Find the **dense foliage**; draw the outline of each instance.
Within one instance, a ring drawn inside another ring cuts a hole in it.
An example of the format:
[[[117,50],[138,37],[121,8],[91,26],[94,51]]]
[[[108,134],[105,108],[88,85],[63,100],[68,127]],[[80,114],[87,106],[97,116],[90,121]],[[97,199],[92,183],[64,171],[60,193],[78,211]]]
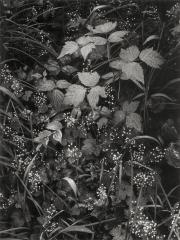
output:
[[[1,46],[0,67],[1,115],[0,196],[0,239],[45,240],[57,239],[92,240],[180,240],[180,198],[178,177],[180,165],[179,120],[178,112],[180,101],[178,90],[180,82],[179,74],[180,4],[174,1],[103,0],[89,1],[42,0],[34,1],[23,0],[11,1],[1,1]]]

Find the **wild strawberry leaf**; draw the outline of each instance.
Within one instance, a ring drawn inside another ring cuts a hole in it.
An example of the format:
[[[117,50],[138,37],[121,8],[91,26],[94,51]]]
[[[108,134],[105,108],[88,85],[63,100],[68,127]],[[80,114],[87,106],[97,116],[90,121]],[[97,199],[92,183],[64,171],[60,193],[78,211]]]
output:
[[[132,62],[137,59],[140,53],[140,52],[137,46],[130,46],[129,48],[125,49],[121,49],[120,56],[121,59],[126,62]]]
[[[56,86],[54,82],[55,81],[49,80],[42,79],[44,80],[40,81],[39,86],[38,84],[37,89],[40,91],[44,91],[44,92],[48,91],[52,91]]]
[[[105,38],[97,36],[93,36],[95,37],[91,37],[92,40],[95,45],[98,46],[104,45],[108,42],[107,41]]]
[[[50,96],[51,103],[54,108],[57,112],[61,111],[62,105],[64,99],[64,95],[59,89],[55,89],[50,93],[49,97]]]
[[[148,48],[146,49],[145,49],[140,53],[139,58],[149,66],[155,68],[160,68],[160,66],[164,63],[164,59],[158,52],[153,50],[153,48]]]
[[[62,134],[61,130],[56,130],[53,134],[53,139],[58,142],[61,143],[62,141]]]
[[[125,112],[121,110],[119,110],[115,112],[113,118],[114,123],[117,124],[124,122],[124,121],[126,117]]]
[[[120,60],[115,60],[111,62],[110,62],[109,66],[114,69],[118,70],[122,70],[122,68],[126,63],[124,61]]]
[[[122,67],[122,72],[126,75],[127,79],[129,79],[133,80],[138,81],[144,84],[144,76],[143,69],[139,63],[133,62],[129,62],[131,63],[124,64]]]
[[[108,36],[108,41],[112,43],[117,43],[123,41],[123,37],[129,32],[127,31],[117,31],[112,33],[111,33],[109,37]]]
[[[84,100],[86,92],[86,88],[83,87],[83,86],[75,84],[72,84],[67,90],[66,94],[65,95],[64,102],[62,102],[66,105],[73,105],[74,107],[78,107]]]
[[[133,113],[136,111],[139,105],[139,102],[138,101],[134,101],[130,103],[127,101],[126,100],[123,104],[122,108],[124,112],[128,114]]]
[[[58,80],[56,84],[57,88],[64,89],[68,88],[71,84],[72,83],[70,83],[66,80]]]
[[[76,42],[72,41],[67,41],[63,47],[59,56],[58,55],[58,59],[59,59],[65,56],[66,55],[70,55],[76,52],[79,48],[78,44]]]
[[[98,33],[102,34],[106,34],[110,32],[116,28],[117,24],[117,22],[106,22],[108,23],[101,24],[94,27],[90,25],[87,25],[87,29],[90,31],[94,34],[100,34]]]
[[[80,51],[82,55],[84,60],[86,60],[88,56],[92,51],[95,47],[96,48],[94,44],[92,43],[90,43],[86,45],[81,48]]]
[[[96,72],[78,72],[78,77],[81,83],[86,86],[91,87],[95,86],[99,81],[100,77],[98,73]]]
[[[106,98],[107,96],[106,97],[105,87],[97,86],[92,88],[87,96],[88,101],[91,107],[94,109],[96,108],[99,101],[99,97]]]

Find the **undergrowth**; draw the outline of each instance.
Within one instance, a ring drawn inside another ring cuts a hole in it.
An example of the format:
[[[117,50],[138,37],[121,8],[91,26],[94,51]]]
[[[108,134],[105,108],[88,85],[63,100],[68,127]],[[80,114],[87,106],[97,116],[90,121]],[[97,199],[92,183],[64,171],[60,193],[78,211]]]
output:
[[[0,79],[1,102],[0,115],[1,120],[0,191],[0,239],[43,240],[63,239],[86,240],[180,240],[180,198],[178,177],[180,165],[180,154],[178,112],[180,101],[178,89],[180,81],[178,65],[179,61],[180,11],[178,1],[128,1],[124,0],[100,1],[64,1],[50,1],[46,0],[32,1],[1,1],[1,46]]]

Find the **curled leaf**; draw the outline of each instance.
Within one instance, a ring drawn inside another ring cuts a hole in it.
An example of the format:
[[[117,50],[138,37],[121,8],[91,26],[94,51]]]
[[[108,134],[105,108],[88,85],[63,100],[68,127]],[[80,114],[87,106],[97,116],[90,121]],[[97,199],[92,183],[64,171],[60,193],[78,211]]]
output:
[[[63,180],[67,181],[74,193],[77,198],[78,189],[77,191],[77,186],[73,179],[68,177],[64,177]]]

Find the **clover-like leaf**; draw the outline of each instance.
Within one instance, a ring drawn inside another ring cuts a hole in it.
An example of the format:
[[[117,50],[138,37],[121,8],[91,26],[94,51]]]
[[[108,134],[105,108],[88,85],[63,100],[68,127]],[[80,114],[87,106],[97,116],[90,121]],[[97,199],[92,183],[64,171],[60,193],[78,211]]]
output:
[[[68,88],[71,84],[72,83],[70,83],[66,80],[58,80],[56,84],[57,88],[64,89]]]
[[[122,67],[122,72],[126,75],[127,79],[129,79],[133,80],[138,81],[144,84],[144,76],[143,69],[139,63],[135,62],[129,62],[131,63],[124,64]]]
[[[164,59],[158,52],[153,50],[153,48],[148,48],[146,49],[145,49],[140,53],[139,58],[149,66],[155,68],[160,68],[160,66],[164,63]]]
[[[83,87],[83,86],[75,84],[72,84],[67,90],[66,95],[65,93],[64,104],[67,105],[73,105],[74,107],[78,107],[84,100],[86,92],[86,88]]]
[[[127,31],[117,31],[112,33],[111,33],[109,37],[108,36],[108,41],[112,43],[117,43],[123,41],[123,37],[129,32]]]
[[[129,113],[131,114],[127,115],[126,120],[126,125],[128,128],[132,128],[137,130],[138,132],[142,132],[142,119],[140,115],[136,113]]]
[[[78,44],[76,42],[72,41],[67,41],[63,47],[59,56],[58,55],[58,59],[59,59],[65,56],[66,55],[70,55],[76,52],[79,48]]]
[[[98,73],[96,72],[78,72],[78,77],[81,83],[86,86],[91,87],[95,86],[99,81],[100,77]]]
[[[90,43],[86,45],[81,48],[80,50],[84,60],[86,60],[88,56],[92,51],[95,47],[96,48],[94,44],[92,43]]]
[[[40,91],[44,91],[44,92],[48,91],[52,91],[55,87],[56,86],[54,82],[55,81],[43,79],[44,80],[40,81],[39,86],[38,84],[37,89]]]
[[[121,59],[126,62],[132,62],[137,59],[140,53],[140,52],[137,46],[130,46],[129,48],[125,49],[121,49],[120,56]]]
[[[99,101],[99,97],[106,98],[107,96],[105,91],[105,87],[97,86],[92,88],[87,96],[88,101],[91,107],[94,109],[96,108]]]
[[[94,27],[90,25],[87,25],[87,29],[93,33],[96,34],[100,34],[98,33],[102,34],[106,34],[112,31],[116,28],[117,24],[117,22],[106,22],[106,23],[98,25]]]

